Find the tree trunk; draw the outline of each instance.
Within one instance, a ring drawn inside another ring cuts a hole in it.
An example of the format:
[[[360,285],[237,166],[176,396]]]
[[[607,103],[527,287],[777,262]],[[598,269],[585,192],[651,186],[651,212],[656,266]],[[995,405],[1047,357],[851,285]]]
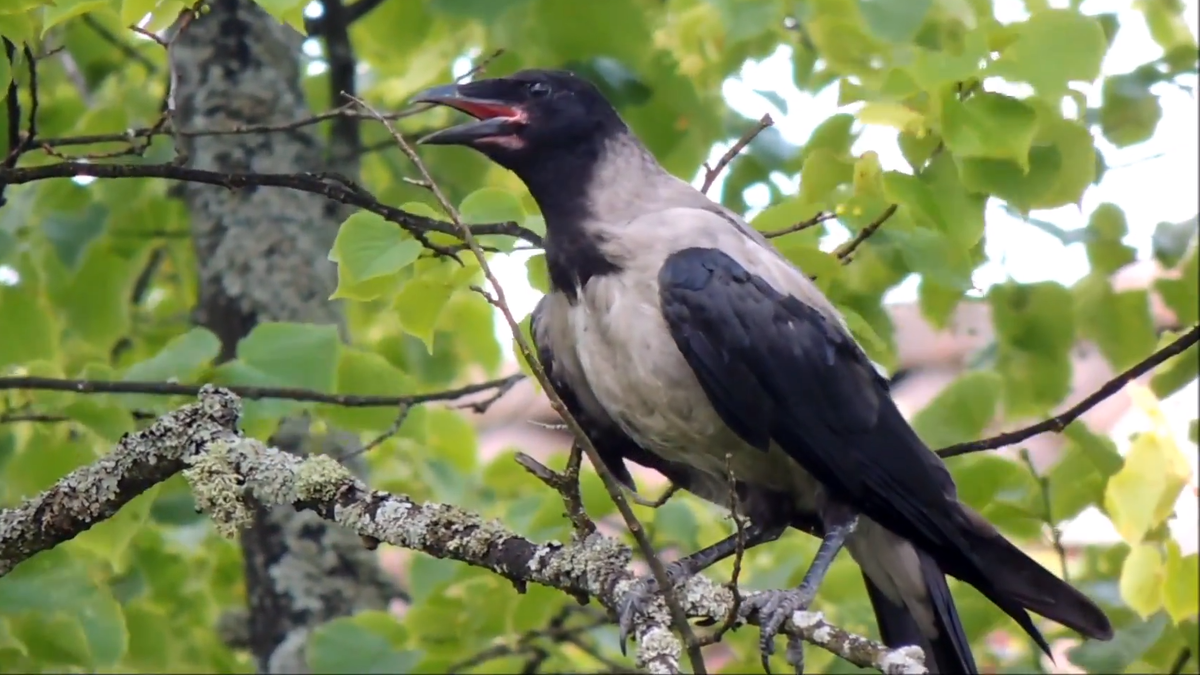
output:
[[[318,324],[341,324],[337,306],[327,299],[336,285],[336,269],[326,258],[343,215],[340,206],[317,195],[266,187],[234,191],[189,183],[182,191],[189,210],[201,283],[197,320],[221,338],[223,361],[234,358],[237,343],[260,321],[291,321]],[[249,613],[248,640],[261,672],[308,672],[304,648],[310,631],[323,622],[367,608],[383,608],[392,594],[389,582],[360,538],[305,511],[259,508],[254,527],[242,535]],[[301,85],[301,35],[277,22],[256,6],[243,0],[210,0],[210,10],[185,27],[171,44],[174,115],[176,128],[216,128],[289,122],[310,116]],[[327,166],[325,149],[312,126],[283,132],[186,138],[180,148],[189,166],[207,170],[267,173],[337,170],[353,176],[358,166]],[[270,442],[292,452],[320,451],[318,440],[309,436],[306,418],[286,419]],[[345,435],[333,445],[354,445],[358,439]],[[329,153],[339,159],[356,155],[352,151]]]

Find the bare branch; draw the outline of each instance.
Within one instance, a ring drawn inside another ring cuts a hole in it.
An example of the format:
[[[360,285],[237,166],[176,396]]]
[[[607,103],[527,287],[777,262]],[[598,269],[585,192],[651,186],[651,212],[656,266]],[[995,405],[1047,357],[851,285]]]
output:
[[[742,135],[734,145],[720,157],[712,168],[705,164],[706,172],[701,189],[704,194],[708,191],[719,175],[735,157],[743,151],[762,131],[773,125],[773,120],[769,114],[764,114],[760,120],[752,128]]]
[[[350,187],[332,175],[307,173],[283,174],[259,173],[228,173],[198,169],[170,164],[97,164],[81,162],[61,162],[49,165],[16,168],[0,167],[0,184],[21,184],[54,178],[69,178],[84,176],[107,179],[138,178],[160,178],[225,187],[232,190],[254,186],[286,188],[321,195],[332,200],[378,214],[409,232],[429,249],[444,254],[453,255],[446,247],[435,245],[428,241],[427,233],[436,232],[458,237],[461,230],[452,224],[420,216],[383,204],[361,187]],[[475,235],[505,235],[517,237],[537,246],[541,245],[541,236],[514,222],[471,225],[469,230]]]
[[[243,398],[253,400],[272,399],[319,403],[347,407],[393,407],[408,406],[437,401],[449,401],[498,388],[508,388],[524,377],[521,373],[448,390],[408,396],[392,396],[328,394],[309,389],[244,386],[229,386],[225,388]],[[35,390],[73,392],[83,394],[131,394],[196,396],[208,385],[159,382],[81,380],[34,377],[0,377],[0,390]]]
[[[676,628],[685,637],[691,664],[695,673],[704,675],[706,671],[699,643],[675,594],[666,572],[642,526],[626,500],[620,486],[600,457],[590,439],[570,413],[554,389],[525,337],[506,300],[503,288],[489,266],[485,253],[475,239],[474,229],[463,222],[417,154],[389,122],[376,115],[377,119],[386,127],[402,151],[414,164],[443,208],[461,232],[461,236],[474,255],[495,295],[494,301],[485,293],[505,318],[519,350],[530,367],[552,405],[575,435],[577,443],[585,452],[637,543],[658,583]],[[646,652],[648,634],[638,634],[640,654]],[[661,639],[673,640],[668,631]],[[364,102],[358,101],[359,105],[372,112]]]
[[[938,455],[945,458],[981,451],[995,449],[1015,444],[1037,435],[1050,431],[1061,433],[1067,426],[1096,405],[1120,391],[1127,383],[1148,372],[1169,359],[1182,353],[1200,340],[1200,325],[1196,325],[1174,341],[1110,380],[1093,393],[1064,412],[1027,427],[980,440],[952,445],[937,451]]]

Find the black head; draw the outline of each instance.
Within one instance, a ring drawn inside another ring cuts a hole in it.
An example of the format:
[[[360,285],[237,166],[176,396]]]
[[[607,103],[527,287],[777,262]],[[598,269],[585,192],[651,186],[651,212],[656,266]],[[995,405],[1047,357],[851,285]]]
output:
[[[417,95],[414,100],[453,107],[474,117],[475,121],[434,133],[420,141],[425,144],[461,145],[473,148],[500,164],[521,174],[527,173],[533,163],[551,164],[586,147],[600,145],[607,137],[626,129],[617,112],[594,85],[584,79],[565,71],[539,70],[523,70],[509,76],[431,88]]]

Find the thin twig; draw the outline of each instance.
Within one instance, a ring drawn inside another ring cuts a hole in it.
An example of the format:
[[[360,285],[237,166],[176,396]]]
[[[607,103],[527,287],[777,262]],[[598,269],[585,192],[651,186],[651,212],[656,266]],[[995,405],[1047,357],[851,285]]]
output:
[[[1066,582],[1070,582],[1066,549],[1062,541],[1061,530],[1056,526],[1053,516],[1050,480],[1038,471],[1027,448],[1021,448],[1019,454],[1020,458],[1034,479],[1039,485],[1042,504],[1042,513],[1041,517],[1044,525],[1048,528],[1052,546],[1059,560],[1061,578]]]
[[[1126,384],[1196,344],[1200,337],[1200,325],[1196,325],[1174,341],[1110,380],[1093,393],[1064,412],[1022,429],[1004,433],[985,439],[957,444],[938,450],[937,454],[944,458],[999,448],[1015,444],[1037,435],[1050,431],[1061,433],[1067,426],[1096,405],[1120,391]]]
[[[836,214],[831,212],[820,212],[810,218],[780,229],[766,232],[762,235],[769,239],[783,236],[791,233],[803,231],[811,228],[822,223],[837,218]]]
[[[570,427],[606,488],[639,546],[658,583],[672,617],[672,622],[685,640],[693,672],[702,675],[707,673],[698,641],[690,625],[662,564],[645,534],[644,529],[624,497],[620,486],[600,457],[587,435],[567,409],[551,384],[510,309],[502,286],[491,270],[484,252],[477,242],[471,228],[463,222],[415,151],[389,122],[376,114],[376,118],[386,127],[403,152],[415,165],[437,200],[456,226],[479,264],[495,296],[493,303],[508,323],[518,348],[556,411]],[[374,111],[359,99],[358,104],[369,113]]]
[[[773,120],[769,114],[764,114],[756,124],[739,138],[737,142],[719,158],[716,164],[711,167],[705,164],[706,173],[700,191],[706,193],[720,174],[733,159],[745,149],[754,138],[767,128],[773,125]]]
[[[738,586],[745,550],[745,538],[744,525],[740,512],[740,502],[737,492],[737,486],[736,477],[732,468],[732,454],[726,453],[726,470],[729,483],[730,513],[736,529],[736,546],[732,574],[727,586],[732,595],[732,602],[724,619],[714,632],[705,639],[704,644],[714,644],[721,641],[726,633],[737,625],[742,602],[742,598]]]
[[[515,374],[506,377],[447,390],[408,396],[391,396],[328,394],[314,390],[298,388],[221,385],[242,398],[253,400],[274,399],[327,404],[344,407],[394,407],[440,401],[449,401],[491,390],[498,387],[511,386],[510,382],[524,378],[523,374]],[[163,382],[82,380],[36,377],[0,377],[0,390],[58,391],[85,394],[131,394],[196,396],[205,385]]]
[[[891,204],[874,220],[862,229],[849,241],[835,249],[834,256],[844,264],[848,263],[853,252],[870,237],[898,210],[898,204]]]
[[[636,493],[631,493],[631,498],[633,502],[639,505],[653,509],[659,508],[665,504],[682,488],[672,482],[663,493],[657,498],[652,500],[644,497]]]
[[[86,25],[104,40],[116,48],[126,57],[135,61],[140,65],[150,74],[157,74],[158,66],[150,59],[110,30],[96,19],[94,15],[85,14],[81,17],[84,24]]]

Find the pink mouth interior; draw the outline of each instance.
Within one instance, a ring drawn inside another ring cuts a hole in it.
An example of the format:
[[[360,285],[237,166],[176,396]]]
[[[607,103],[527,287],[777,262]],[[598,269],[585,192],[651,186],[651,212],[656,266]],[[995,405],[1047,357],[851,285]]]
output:
[[[447,102],[454,107],[481,120],[503,117],[508,118],[517,118],[521,117],[521,111],[514,107],[497,103],[460,100]]]

